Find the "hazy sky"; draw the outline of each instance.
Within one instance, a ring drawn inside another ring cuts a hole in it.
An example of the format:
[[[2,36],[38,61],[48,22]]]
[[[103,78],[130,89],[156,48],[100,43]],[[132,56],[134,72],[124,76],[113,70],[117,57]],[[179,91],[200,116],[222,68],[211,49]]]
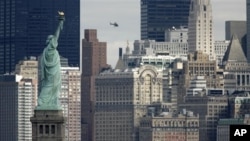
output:
[[[83,35],[85,29],[97,29],[99,41],[107,42],[108,63],[114,66],[116,63],[118,56],[118,47],[127,47],[127,39],[129,42],[130,50],[132,50],[134,40],[140,40],[140,0],[81,0],[81,35]],[[246,20],[246,0],[211,0],[212,4],[213,14],[213,21],[214,40],[224,40],[225,36],[225,21],[230,20]],[[109,25],[110,22],[117,22],[119,25],[119,27],[114,27]]]

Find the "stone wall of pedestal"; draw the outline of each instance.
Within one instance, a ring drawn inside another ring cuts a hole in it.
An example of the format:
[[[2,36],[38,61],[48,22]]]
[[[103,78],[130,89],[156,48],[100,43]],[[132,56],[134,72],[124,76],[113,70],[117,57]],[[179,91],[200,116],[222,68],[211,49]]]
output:
[[[65,141],[65,124],[66,120],[63,116],[63,114],[62,110],[35,110],[34,116],[30,118],[30,120],[32,123],[32,141]]]

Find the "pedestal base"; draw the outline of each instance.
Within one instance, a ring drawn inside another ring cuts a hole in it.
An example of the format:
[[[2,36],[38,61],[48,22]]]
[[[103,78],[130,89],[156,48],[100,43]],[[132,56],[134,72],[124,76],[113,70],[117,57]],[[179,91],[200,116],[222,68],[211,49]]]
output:
[[[32,141],[65,141],[65,124],[64,124],[66,120],[65,119],[63,116],[62,110],[35,110],[34,117],[31,117],[30,120],[32,123]]]

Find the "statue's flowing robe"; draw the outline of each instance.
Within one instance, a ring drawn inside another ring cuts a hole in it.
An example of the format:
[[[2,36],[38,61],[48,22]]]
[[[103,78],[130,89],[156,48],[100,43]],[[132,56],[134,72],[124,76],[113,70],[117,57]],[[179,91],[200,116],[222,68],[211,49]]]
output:
[[[43,107],[58,107],[59,103],[59,97],[61,86],[61,80],[60,61],[60,57],[58,52],[57,49],[56,50],[58,44],[56,39],[52,36],[48,43],[47,47],[45,48],[41,57],[40,64],[41,71],[40,82],[40,87],[41,87],[39,96],[38,101],[38,106]]]

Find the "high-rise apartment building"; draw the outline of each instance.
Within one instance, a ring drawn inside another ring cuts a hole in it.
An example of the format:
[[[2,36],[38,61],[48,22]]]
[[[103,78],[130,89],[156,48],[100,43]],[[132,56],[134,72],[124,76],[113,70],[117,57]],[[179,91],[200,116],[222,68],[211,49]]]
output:
[[[62,67],[61,70],[61,75],[62,85],[60,99],[59,97],[63,110],[63,114],[65,118],[67,118],[66,122],[65,123],[65,137],[67,141],[81,141],[81,97],[80,99],[81,93],[81,78],[80,71],[79,67]]]
[[[81,137],[83,141],[92,141],[93,133],[93,125],[95,98],[95,78],[101,71],[103,69],[107,67],[107,61],[106,63],[107,58],[106,53],[106,42],[99,42],[97,38],[97,30],[93,29],[86,29],[84,38],[82,41],[82,63],[81,70],[82,74],[81,83],[82,84],[81,89],[81,123],[82,133],[81,131],[82,136]]]
[[[0,0],[0,74],[12,72],[15,70],[15,66],[18,62],[26,56],[39,56],[43,50],[48,35],[54,34],[54,30],[57,25],[57,16],[58,11],[64,11],[66,19],[64,26],[64,29],[61,34],[59,41],[59,45],[58,49],[61,55],[69,59],[69,65],[79,65],[80,55],[79,51],[80,51],[80,0],[62,0],[59,2],[55,0],[12,0]]]
[[[209,59],[211,60],[215,60],[213,36],[212,30],[213,26],[212,12],[212,6],[210,0],[191,0],[189,16],[189,20],[188,29],[189,27],[188,34],[188,42],[189,52],[192,53],[196,51],[203,51],[204,53],[209,55]]]
[[[32,81],[33,84],[35,88],[33,89],[35,90],[33,94],[32,95],[32,112],[37,104],[38,88],[38,62],[35,57],[32,57],[28,58],[23,59],[25,60],[20,60],[18,64],[16,64],[15,70],[15,74],[22,76],[22,78]]]
[[[37,80],[38,78],[38,62],[36,58],[37,57],[32,57],[28,58],[23,59],[25,60],[20,60],[18,64],[16,64],[15,70],[15,74],[22,75],[24,78],[35,79]]]
[[[173,27],[186,26],[188,25],[188,20],[190,0],[141,0],[141,39],[144,40],[146,39],[160,41],[164,41],[165,39],[164,34],[166,32],[164,31]]]
[[[0,130],[0,140],[17,141],[23,141],[32,140],[32,132],[30,118],[32,116],[33,110],[33,105],[34,101],[33,96],[37,94],[37,85],[35,81],[31,79],[26,79],[19,75],[0,75],[0,97],[1,95],[0,104],[0,125],[1,123]]]

